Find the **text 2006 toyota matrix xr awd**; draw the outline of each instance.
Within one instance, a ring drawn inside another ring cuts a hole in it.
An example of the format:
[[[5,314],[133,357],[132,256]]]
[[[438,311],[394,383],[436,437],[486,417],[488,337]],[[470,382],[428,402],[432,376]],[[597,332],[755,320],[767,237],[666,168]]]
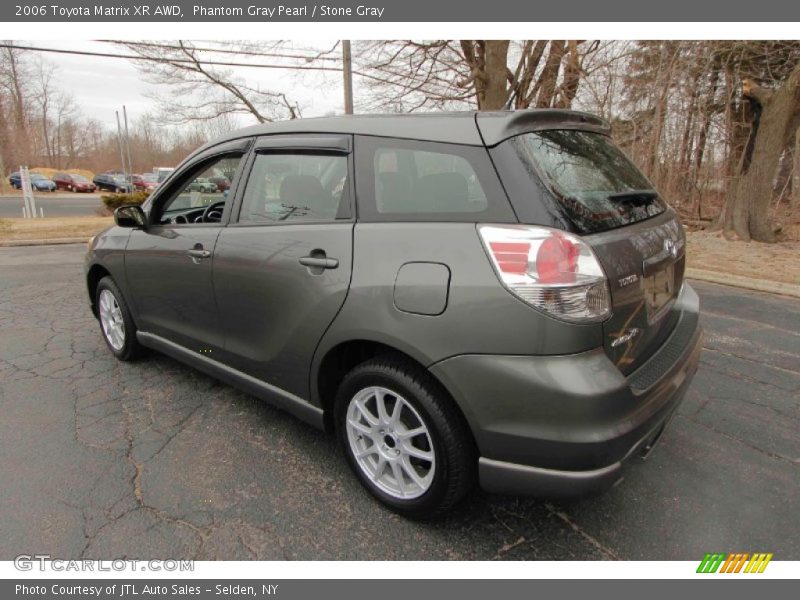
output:
[[[122,207],[115,212],[116,225],[92,239],[86,261],[88,292],[109,349],[121,360],[133,359],[145,347],[160,351],[269,401],[316,426],[336,432],[352,470],[374,496],[404,515],[423,517],[446,511],[477,483],[490,492],[550,496],[583,494],[609,487],[620,479],[623,463],[650,450],[683,397],[697,367],[701,345],[698,296],[684,280],[685,236],[676,216],[641,173],[610,140],[607,122],[572,111],[531,110],[449,114],[364,116],[298,120],[243,129],[198,149],[139,207]],[[230,187],[198,186],[195,182],[227,178]]]

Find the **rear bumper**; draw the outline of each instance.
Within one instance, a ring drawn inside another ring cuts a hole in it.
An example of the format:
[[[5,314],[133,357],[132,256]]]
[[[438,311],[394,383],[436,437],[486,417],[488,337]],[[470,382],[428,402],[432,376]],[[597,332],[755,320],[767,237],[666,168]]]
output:
[[[621,478],[623,463],[637,454],[649,450],[682,400],[697,369],[702,345],[702,331],[698,323],[699,303],[695,292],[688,285],[675,307],[681,313],[675,328],[663,345],[644,365],[626,377],[611,362],[602,349],[569,356],[545,356],[541,357],[469,355],[454,357],[436,364],[430,369],[449,390],[467,417],[480,451],[479,472],[481,486],[489,492],[549,496],[575,496],[599,491],[612,485]]]

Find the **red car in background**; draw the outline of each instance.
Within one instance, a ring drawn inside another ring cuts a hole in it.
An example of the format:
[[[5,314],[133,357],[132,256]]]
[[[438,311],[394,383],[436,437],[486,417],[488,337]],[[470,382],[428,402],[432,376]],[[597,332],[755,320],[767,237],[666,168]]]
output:
[[[156,175],[152,173],[145,173],[147,174],[140,175],[136,174],[132,176],[133,185],[135,190],[152,192],[157,187],[159,183]]]
[[[224,192],[230,188],[230,181],[227,177],[223,176],[217,176],[213,177],[209,177],[209,181],[216,185],[219,192]]]
[[[56,188],[76,192],[87,192],[92,193],[96,191],[96,185],[87,178],[82,175],[66,173],[56,173],[52,179],[56,183]]]

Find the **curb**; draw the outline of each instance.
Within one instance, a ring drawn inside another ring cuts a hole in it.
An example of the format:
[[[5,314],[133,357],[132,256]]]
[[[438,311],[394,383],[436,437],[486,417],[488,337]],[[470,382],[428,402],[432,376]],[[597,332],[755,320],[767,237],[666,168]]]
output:
[[[700,269],[692,268],[686,268],[685,278],[718,284],[774,294],[780,294],[800,298],[800,285],[793,284],[769,280],[757,279],[736,275],[722,273]]]
[[[40,239],[16,240],[0,240],[0,247],[10,247],[31,246],[52,245],[69,244],[86,243],[91,237],[75,237],[73,238],[62,238]]]

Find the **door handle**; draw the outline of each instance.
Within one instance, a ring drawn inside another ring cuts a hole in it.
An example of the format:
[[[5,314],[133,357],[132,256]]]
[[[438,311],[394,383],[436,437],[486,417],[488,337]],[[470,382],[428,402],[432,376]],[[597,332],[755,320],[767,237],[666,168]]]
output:
[[[203,259],[211,257],[211,252],[207,250],[200,248],[194,248],[187,251],[188,255],[194,259]]]
[[[188,250],[187,253],[190,257],[192,263],[196,265],[200,264],[201,260],[210,258],[211,252],[203,249],[201,244],[197,243],[194,248]]]
[[[339,263],[338,259],[326,257],[323,253],[323,255],[313,256],[306,256],[299,259],[300,264],[310,268],[323,269],[334,269],[338,267]]]

